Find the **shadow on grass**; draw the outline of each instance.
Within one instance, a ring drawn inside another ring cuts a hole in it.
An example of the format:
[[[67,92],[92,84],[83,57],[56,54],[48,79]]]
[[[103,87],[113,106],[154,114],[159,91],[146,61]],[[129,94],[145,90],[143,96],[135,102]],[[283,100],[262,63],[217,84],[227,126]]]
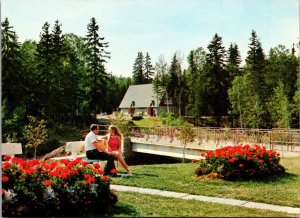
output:
[[[266,178],[256,179],[252,180],[238,181],[241,182],[245,182],[258,183],[262,183],[266,184],[271,183],[284,183],[288,181],[296,181],[299,176],[300,175],[289,173],[285,173],[285,174],[277,176],[274,176]],[[236,181],[229,181],[232,182],[238,182]]]
[[[258,180],[258,182],[265,183],[283,182],[286,182],[288,180],[296,181],[299,176],[299,175],[291,173],[284,173],[283,175],[271,177],[272,178],[262,180]]]
[[[116,207],[111,211],[109,215],[110,217],[113,216],[118,216],[122,217],[127,216],[138,216],[136,209],[132,205],[126,204],[122,202],[118,202],[120,203],[117,203]]]

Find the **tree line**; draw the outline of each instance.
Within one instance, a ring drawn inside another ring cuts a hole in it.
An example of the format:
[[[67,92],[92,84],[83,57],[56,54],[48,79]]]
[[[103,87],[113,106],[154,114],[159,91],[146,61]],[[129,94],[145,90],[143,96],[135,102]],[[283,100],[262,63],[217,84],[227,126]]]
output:
[[[179,115],[184,116],[190,115],[200,121],[202,117],[214,117],[217,126],[220,126],[220,122],[223,117],[227,117],[231,123],[231,127],[252,128],[300,128],[300,82],[299,59],[296,55],[294,43],[289,50],[283,44],[270,49],[268,55],[265,54],[256,32],[252,30],[249,42],[247,55],[243,67],[238,45],[235,43],[231,43],[227,51],[223,45],[222,37],[217,34],[215,34],[207,47],[207,51],[202,47],[192,50],[187,57],[188,63],[188,69],[182,69],[182,59],[178,53],[175,53],[169,65],[163,56],[160,56],[154,67],[148,72],[154,71],[155,75],[152,82],[155,91],[159,99],[165,98],[177,106]],[[133,82],[136,84],[142,84],[146,81],[152,81],[146,78],[146,62],[142,62],[144,56],[139,52],[134,65],[133,76]]]
[[[72,126],[73,125],[84,128],[89,124],[95,121],[96,114],[103,112],[110,113],[118,107],[127,89],[132,82],[130,77],[115,76],[105,70],[105,64],[110,57],[110,53],[107,50],[109,44],[100,34],[100,30],[99,26],[93,17],[87,25],[87,31],[84,37],[76,35],[72,33],[66,34],[62,34],[62,25],[57,19],[52,28],[48,21],[44,23],[37,42],[32,40],[27,40],[22,43],[18,42],[18,37],[7,17],[2,23],[2,45],[1,49],[2,55],[2,119],[3,141],[19,141],[23,136],[21,129],[30,122],[28,116],[33,116],[43,120],[46,120],[49,126],[56,123],[61,123]]]
[[[46,21],[42,27],[38,41],[27,40],[20,44],[17,34],[6,17],[2,24],[2,117],[3,141],[17,139],[22,136],[21,132],[15,130],[29,123],[28,115],[46,120],[48,124],[59,123],[78,126],[84,128],[94,120],[97,113],[105,112],[109,114],[117,109],[129,85],[152,83],[157,96],[172,101],[178,108],[179,116],[187,115],[192,116],[199,120],[204,116],[212,116],[216,118],[218,126],[223,116],[230,117],[234,127],[267,128],[288,127],[299,128],[300,98],[299,58],[296,54],[294,46],[290,49],[282,45],[270,49],[268,56],[264,52],[255,30],[251,32],[245,64],[241,66],[241,57],[237,43],[231,43],[227,51],[223,45],[222,37],[215,33],[206,50],[202,47],[191,50],[187,58],[188,64],[187,69],[183,69],[180,54],[176,53],[168,64],[163,55],[159,57],[153,67],[149,53],[143,54],[140,50],[133,64],[132,77],[119,77],[107,72],[104,65],[110,59],[110,54],[107,50],[109,44],[100,33],[100,28],[95,19],[91,18],[87,26],[86,35],[82,37],[71,33],[63,34],[62,25],[57,19],[52,26]]]

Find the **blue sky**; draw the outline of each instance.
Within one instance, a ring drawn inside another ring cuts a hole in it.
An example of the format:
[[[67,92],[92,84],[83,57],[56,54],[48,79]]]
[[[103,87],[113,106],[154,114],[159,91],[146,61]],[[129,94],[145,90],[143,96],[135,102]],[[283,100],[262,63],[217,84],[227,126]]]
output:
[[[245,59],[252,29],[256,31],[266,55],[270,48],[282,44],[289,48],[298,41],[299,33],[299,0],[1,0],[1,21],[7,16],[22,43],[26,39],[38,40],[44,23],[49,21],[51,30],[57,18],[62,25],[63,33],[73,33],[84,37],[87,32],[87,25],[92,17],[95,17],[100,29],[100,35],[105,37],[105,41],[109,42],[108,50],[112,54],[106,65],[106,69],[115,75],[132,76],[132,69],[137,53],[141,50],[145,55],[148,51],[154,65],[161,54],[169,64],[174,53],[178,51],[183,60],[183,66],[187,67],[186,60],[190,51],[202,46],[207,52],[207,46],[212,39],[215,33],[222,37],[224,47],[228,48],[231,42],[235,43],[239,46],[243,60]]]

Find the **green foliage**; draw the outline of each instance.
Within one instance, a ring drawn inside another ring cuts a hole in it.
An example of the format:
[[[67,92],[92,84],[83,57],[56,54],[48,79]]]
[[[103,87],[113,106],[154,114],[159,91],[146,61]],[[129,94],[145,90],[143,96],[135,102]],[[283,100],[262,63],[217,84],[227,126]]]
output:
[[[8,113],[12,113],[16,107],[24,106],[25,100],[28,94],[26,86],[28,81],[24,72],[23,62],[22,57],[20,51],[20,45],[17,35],[13,29],[13,26],[10,26],[8,18],[4,18],[6,19],[1,23],[1,71],[2,99],[5,100],[6,98],[6,109]]]
[[[26,110],[24,106],[16,107],[14,111],[10,113],[7,110],[7,99],[4,99],[2,105],[3,103],[2,110],[2,138],[5,143],[5,141],[14,142],[22,142],[22,128],[25,124]]]
[[[151,63],[151,59],[149,54],[147,51],[145,58],[145,69],[144,67],[145,71],[144,73],[145,83],[147,84],[151,83],[153,79],[154,72],[153,71],[153,67]]]
[[[178,118],[174,113],[163,112],[161,113],[160,114],[160,118],[162,125],[169,126],[181,126],[185,124],[186,122],[184,118],[179,116]]]
[[[166,88],[168,83],[168,79],[169,79],[167,71],[168,71],[168,66],[163,56],[159,56],[158,60],[155,65],[155,69],[156,73],[154,80],[152,81],[153,89],[156,94],[156,97],[158,101],[162,100],[165,95],[166,99],[168,96]],[[158,114],[159,116],[159,112],[158,110]]]
[[[268,179],[272,177],[281,175],[285,172],[285,168],[279,164],[280,159],[279,155],[280,154],[273,150],[266,150],[265,146],[253,145],[239,145],[237,146],[228,146],[218,149],[214,151],[207,151],[201,155],[206,159],[201,159],[199,168],[196,171],[198,176],[205,174],[213,173],[217,173],[218,177],[222,178],[226,180],[245,180]]]
[[[110,118],[110,123],[113,125],[117,126],[120,130],[124,137],[126,137],[130,136],[131,131],[131,127],[133,123],[131,123],[127,120],[122,112],[114,112]]]
[[[37,151],[37,147],[45,143],[45,142],[48,137],[48,132],[46,126],[46,121],[42,119],[38,119],[37,117],[29,116],[27,116],[29,121],[29,124],[25,126],[24,131],[24,136],[27,141],[27,143],[25,146],[25,147],[34,149],[34,158],[36,158]]]
[[[183,164],[185,161],[185,151],[187,143],[192,142],[196,141],[195,140],[196,135],[195,131],[191,125],[187,123],[186,123],[182,126],[181,126],[180,130],[177,136],[177,137],[183,145],[184,146],[183,151]]]
[[[274,90],[274,95],[271,100],[270,103],[270,110],[273,121],[275,124],[277,128],[289,128],[290,126],[290,120],[291,114],[290,105],[287,97],[284,90],[285,90],[284,86],[282,82],[279,82],[278,86]]]
[[[99,31],[99,27],[96,21],[93,17],[87,27],[88,31],[85,39],[86,41],[86,46],[88,50],[88,61],[87,66],[88,77],[86,78],[89,84],[87,84],[90,88],[87,94],[91,98],[89,103],[95,117],[97,113],[102,112],[103,108],[103,102],[106,98],[106,94],[107,86],[108,75],[105,70],[104,64],[107,58],[110,58],[110,53],[104,50],[108,47],[108,42],[104,42],[104,37],[100,37],[98,31]]]
[[[228,110],[229,104],[227,91],[229,87],[229,75],[225,68],[225,60],[226,54],[225,49],[222,44],[222,37],[218,36],[216,33],[215,35],[210,43],[207,47],[209,51],[206,56],[206,73],[203,78],[205,82],[204,87],[203,93],[206,99],[206,103],[211,110],[207,112],[211,115],[217,116],[218,125],[219,125],[220,117],[228,114]]]

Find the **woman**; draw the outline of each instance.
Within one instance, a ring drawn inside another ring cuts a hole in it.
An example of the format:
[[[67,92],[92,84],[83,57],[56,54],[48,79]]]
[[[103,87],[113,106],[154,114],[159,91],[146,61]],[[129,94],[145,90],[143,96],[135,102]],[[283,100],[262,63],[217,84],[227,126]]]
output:
[[[115,158],[119,159],[118,160],[125,169],[128,175],[129,173],[130,175],[130,169],[123,158],[123,155],[121,149],[121,145],[123,136],[122,135],[120,131],[116,126],[112,125],[110,125],[108,129],[108,134],[101,138],[107,140],[108,148],[108,152],[113,154]]]

